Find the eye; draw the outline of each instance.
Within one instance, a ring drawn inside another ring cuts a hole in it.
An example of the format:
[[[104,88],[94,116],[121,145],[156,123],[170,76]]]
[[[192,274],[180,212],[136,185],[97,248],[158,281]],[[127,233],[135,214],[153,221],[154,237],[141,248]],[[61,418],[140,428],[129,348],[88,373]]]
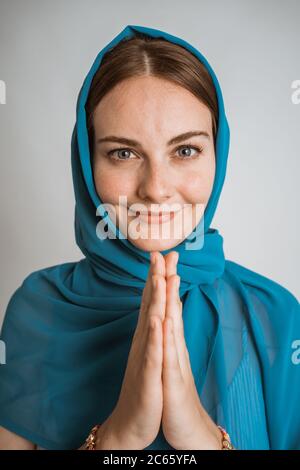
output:
[[[132,153],[131,149],[127,148],[117,148],[108,152],[107,154],[112,160],[123,161],[131,160],[131,158],[127,158],[126,154],[124,157],[124,153],[120,158],[114,158],[113,155],[115,152],[119,152],[118,156],[119,154],[120,156],[121,152],[127,152],[127,154],[128,156],[128,153]]]
[[[132,152],[133,151],[129,148],[115,148],[108,152],[107,154],[111,160],[116,160],[114,161],[122,162],[131,160],[133,159],[128,157]],[[179,146],[176,150],[179,151],[188,149],[188,154],[186,154],[182,156],[178,156],[179,159],[184,160],[189,160],[197,158],[199,158],[200,154],[203,152],[203,148],[195,146],[188,144],[187,144]],[[195,154],[190,154],[191,150],[195,150]],[[112,156],[116,153],[117,153],[117,157]]]
[[[179,156],[180,159],[184,160],[188,160],[196,158],[198,158],[200,153],[203,151],[203,148],[198,147],[187,144],[186,145],[182,145],[176,149],[178,150],[176,151],[184,150],[188,149],[188,154],[186,154],[183,156]],[[196,154],[192,155],[191,156],[190,151],[193,150],[197,153]]]

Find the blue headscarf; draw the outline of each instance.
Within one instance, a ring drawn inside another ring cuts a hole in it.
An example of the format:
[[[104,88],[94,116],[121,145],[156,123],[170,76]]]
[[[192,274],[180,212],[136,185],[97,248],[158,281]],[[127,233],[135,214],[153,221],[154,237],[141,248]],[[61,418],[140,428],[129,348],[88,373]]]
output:
[[[105,53],[120,41],[133,36],[138,32],[155,37],[161,37],[186,48],[206,66],[213,80],[217,94],[219,115],[216,143],[216,172],[212,193],[198,227],[204,235],[204,245],[199,249],[186,249],[186,243],[192,243],[192,239],[185,240],[170,250],[162,251],[163,256],[173,250],[179,252],[178,273],[181,279],[180,294],[183,305],[184,332],[194,378],[201,402],[214,421],[227,429],[235,446],[241,449],[300,449],[300,417],[298,399],[300,388],[300,312],[298,300],[283,286],[224,257],[222,236],[210,226],[223,187],[229,148],[229,130],[219,83],[210,65],[200,52],[184,40],[157,29],[128,25],[98,54],[83,84],[78,97],[76,122],[72,136],[71,153],[75,200],[75,225],[76,241],[84,255],[83,259],[46,268],[30,273],[9,300],[0,337],[6,343],[6,364],[0,365],[0,425],[47,449],[75,449],[81,446],[93,426],[104,421],[114,408],[117,402],[138,317],[142,294],[149,270],[149,252],[142,251],[125,238],[107,216],[105,221],[117,237],[99,240],[95,228],[100,219],[96,209],[102,203],[95,189],[90,158],[85,106],[91,83]],[[147,449],[171,449],[161,429],[155,440]]]

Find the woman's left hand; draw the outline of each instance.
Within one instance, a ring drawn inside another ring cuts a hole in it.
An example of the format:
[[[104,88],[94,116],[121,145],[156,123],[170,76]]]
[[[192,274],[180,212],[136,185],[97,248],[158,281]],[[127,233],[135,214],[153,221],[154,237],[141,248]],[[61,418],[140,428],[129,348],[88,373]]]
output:
[[[172,251],[164,257],[158,251],[159,263],[165,263],[166,293],[166,308],[163,326],[163,366],[162,371],[163,393],[163,403],[162,426],[164,435],[169,444],[175,449],[196,450],[213,449],[217,450],[221,449],[222,437],[221,433],[217,426],[212,420],[201,404],[194,380],[184,336],[184,329],[182,317],[182,304],[179,294],[179,282],[177,287],[176,280],[180,281],[177,271],[178,252]]]

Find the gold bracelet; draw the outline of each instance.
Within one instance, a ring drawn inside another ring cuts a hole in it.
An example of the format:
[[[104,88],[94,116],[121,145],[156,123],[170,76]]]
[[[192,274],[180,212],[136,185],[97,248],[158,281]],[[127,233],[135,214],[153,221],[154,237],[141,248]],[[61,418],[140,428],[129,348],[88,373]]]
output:
[[[96,424],[92,429],[85,442],[86,445],[85,450],[95,450],[96,442],[97,432],[101,424]],[[220,450],[235,450],[234,446],[232,445],[230,437],[226,430],[222,428],[222,427],[218,425],[217,427],[219,428],[222,434],[222,449]]]
[[[235,450],[234,446],[232,445],[231,440],[229,435],[226,431],[225,429],[218,425],[218,427],[220,430],[222,434],[222,449],[220,450]]]
[[[98,424],[94,426],[91,431],[85,442],[86,445],[85,450],[95,450],[97,433],[98,429],[102,425]]]

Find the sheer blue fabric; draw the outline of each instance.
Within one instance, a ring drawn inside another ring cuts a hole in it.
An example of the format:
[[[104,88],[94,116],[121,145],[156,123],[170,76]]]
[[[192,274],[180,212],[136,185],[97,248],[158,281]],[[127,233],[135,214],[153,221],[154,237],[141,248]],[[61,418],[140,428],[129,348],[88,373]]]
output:
[[[178,273],[181,277],[180,294],[183,305],[184,331],[194,377],[201,402],[215,422],[226,428],[235,446],[241,449],[300,449],[300,412],[298,400],[300,389],[300,316],[299,302],[293,294],[278,283],[225,258],[221,233],[210,227],[221,192],[225,177],[230,135],[220,86],[213,70],[202,53],[184,40],[157,29],[128,25],[98,54],[81,88],[77,103],[77,112],[71,145],[71,159],[75,198],[75,226],[76,242],[84,255],[82,260],[44,268],[29,274],[11,297],[6,310],[1,336],[6,345],[6,364],[0,365],[0,425],[47,449],[75,449],[81,446],[94,424],[103,422],[114,408],[117,402],[138,317],[141,298],[149,268],[149,252],[142,251],[125,239],[110,218],[106,218],[109,230],[115,230],[116,238],[98,239],[95,228],[101,218],[95,210],[102,202],[96,193],[90,160],[85,105],[92,79],[106,51],[122,40],[139,32],[155,37],[162,37],[186,48],[205,64],[212,78],[217,92],[219,116],[216,144],[216,172],[212,194],[199,227],[203,229],[204,245],[199,249],[186,249],[186,243],[193,243],[193,238],[184,241],[171,250],[162,251],[162,255],[174,250],[179,252]],[[161,430],[148,449],[171,449]]]

